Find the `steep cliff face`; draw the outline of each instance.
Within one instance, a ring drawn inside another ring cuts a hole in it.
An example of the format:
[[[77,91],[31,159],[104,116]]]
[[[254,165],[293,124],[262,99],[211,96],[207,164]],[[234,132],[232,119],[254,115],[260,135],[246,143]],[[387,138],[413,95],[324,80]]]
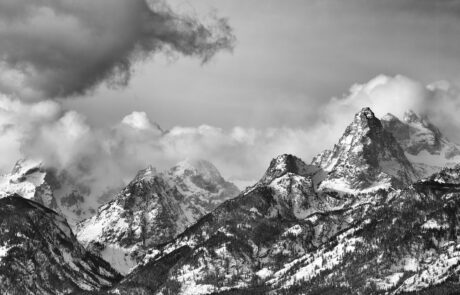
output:
[[[0,199],[0,293],[5,294],[60,294],[79,293],[96,290],[107,287],[122,278],[108,263],[87,251],[78,242],[64,218],[53,211],[33,201],[27,200],[18,195],[4,197]]]
[[[390,132],[386,131],[380,121],[369,108],[365,108],[356,114],[353,121],[346,129],[343,135],[332,150],[328,150],[317,156],[312,163],[321,167],[329,173],[320,186],[323,189],[328,189],[339,190],[350,193],[360,191],[362,192],[393,187],[402,187],[419,178],[413,167],[406,157],[403,150]]]
[[[215,167],[207,161],[184,161],[165,173],[159,173],[152,167],[140,171],[134,179],[109,203],[100,207],[95,216],[80,223],[77,227],[77,238],[90,249],[108,261],[119,271],[125,274],[141,260],[146,250],[171,240],[193,223],[225,200],[236,196],[239,191],[234,185],[224,180]]]

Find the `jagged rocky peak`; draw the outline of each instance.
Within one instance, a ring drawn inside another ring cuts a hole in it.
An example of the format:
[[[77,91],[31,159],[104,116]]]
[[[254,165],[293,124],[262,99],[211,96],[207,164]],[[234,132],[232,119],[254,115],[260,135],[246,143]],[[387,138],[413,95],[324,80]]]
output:
[[[458,281],[460,256],[458,219],[459,215],[460,167],[445,169],[431,180],[420,181],[403,189],[391,190],[381,190],[364,195],[342,195],[332,192],[313,192],[304,189],[308,178],[297,174],[299,161],[294,157],[283,155],[273,160],[268,170],[279,176],[266,185],[260,183],[237,197],[224,203],[172,241],[157,248],[146,260],[111,291],[117,294],[223,294],[324,294],[328,293],[359,294],[411,294],[415,293],[440,294],[457,294],[459,289]],[[303,186],[289,191],[290,196],[298,196],[298,200],[291,198],[286,200],[278,197],[278,191],[272,188],[280,183],[286,187]]]
[[[452,166],[460,160],[460,146],[452,142],[446,137],[442,133],[429,119],[426,115],[419,115],[410,109],[404,113],[402,120],[391,114],[388,114],[382,118],[382,123],[385,129],[392,133],[405,152],[409,160],[417,170],[420,175],[426,177],[438,171],[445,166]]]
[[[392,114],[388,114],[382,118],[382,122],[385,128],[394,135],[394,136],[405,150],[408,154],[416,155],[424,150],[431,154],[440,154],[445,144],[449,143],[437,127],[432,124],[427,116],[421,116],[410,110],[409,110],[404,113],[402,121]]]
[[[318,172],[321,169],[317,166],[307,164],[299,158],[293,155],[289,154],[283,154],[271,160],[269,167],[260,181],[260,183],[267,184],[285,174],[290,173],[296,174],[302,176],[311,176]]]
[[[360,139],[360,137],[368,137],[377,139],[377,138],[383,130],[383,127],[379,119],[378,119],[370,108],[366,107],[356,114],[352,123],[346,128],[345,134],[349,136],[345,137],[342,137],[342,139],[350,138],[350,134],[356,139]]]
[[[42,161],[34,159],[26,158],[16,162],[11,172],[0,176],[0,197],[12,194],[16,194],[28,199],[33,200],[64,215],[72,226],[84,218],[93,215],[98,205],[97,196],[90,197],[91,191],[86,184],[72,176],[64,169],[59,170],[46,164]]]
[[[49,182],[50,178],[46,170],[43,166],[41,161],[30,159],[22,159],[17,161],[10,173],[0,176],[0,195],[4,196],[16,194],[27,199],[33,200],[45,206],[54,210],[59,210],[52,188]]]
[[[181,177],[194,176],[201,176],[204,180],[209,181],[219,181],[224,180],[217,168],[213,164],[208,161],[201,159],[188,159],[180,162],[170,169],[171,174]]]
[[[203,216],[227,199],[237,196],[239,190],[231,183],[225,180],[211,163],[201,160],[188,160],[182,162],[165,172],[159,172],[151,166],[138,172],[135,178],[123,189],[116,195],[115,199],[99,208],[95,216],[85,220],[77,225],[77,238],[87,247],[111,263],[113,267],[123,274],[127,273],[140,262],[148,249],[171,240]]]
[[[77,241],[65,219],[53,211],[33,201],[25,199],[18,195],[10,195],[0,200],[0,294],[81,294],[87,291],[93,291],[110,286],[122,278],[107,262],[85,250]]]
[[[223,203],[210,213],[206,215],[169,243],[161,245],[146,258],[144,263],[130,273],[126,278],[125,284],[116,287],[114,292],[122,294],[131,294],[135,290],[130,288],[141,280],[145,281],[144,286],[153,294],[201,294],[221,291],[211,285],[221,281],[223,289],[230,289],[240,286],[246,286],[249,281],[257,279],[257,272],[264,272],[263,268],[276,271],[277,267],[290,259],[294,260],[307,251],[310,244],[307,237],[314,236],[310,228],[310,222],[305,219],[314,216],[313,221],[317,218],[315,214],[319,208],[325,207],[314,191],[311,176],[322,169],[318,167],[305,164],[302,160],[292,155],[284,154],[273,159],[262,180],[236,197]],[[168,281],[172,282],[179,287],[171,291]],[[159,275],[160,269],[165,275]],[[215,274],[216,278],[210,278]]]
[[[201,159],[187,159],[177,164],[164,174],[167,177],[187,199],[202,208],[200,211],[205,212],[209,212],[225,200],[236,196],[240,191],[234,184],[226,180],[215,166],[208,161]]]
[[[403,186],[409,184],[418,177],[418,176],[411,164],[406,157],[402,149],[392,134],[384,129],[382,123],[375,115],[370,108],[364,108],[356,114],[353,121],[346,129],[343,135],[333,149],[326,151],[314,158],[313,163],[321,167],[330,173],[327,178],[320,186],[341,191],[352,192],[356,190],[371,190],[383,188],[384,189],[393,186]]]

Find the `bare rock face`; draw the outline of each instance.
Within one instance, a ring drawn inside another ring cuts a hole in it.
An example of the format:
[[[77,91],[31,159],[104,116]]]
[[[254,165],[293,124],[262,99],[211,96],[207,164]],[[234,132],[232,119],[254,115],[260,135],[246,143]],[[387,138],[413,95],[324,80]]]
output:
[[[218,171],[211,163],[202,160],[198,161],[183,161],[165,173],[159,173],[152,167],[139,171],[135,178],[111,201],[98,209],[96,215],[78,224],[77,229],[77,237],[83,244],[108,261],[121,273],[126,273],[140,262],[148,249],[171,240],[203,216],[215,208],[225,200],[235,197],[240,191],[234,185],[224,180]]]
[[[18,195],[13,195],[0,198],[0,293],[5,294],[80,294],[86,291],[96,291],[102,288],[106,288],[122,278],[107,262],[85,250],[77,241],[65,219],[53,211],[36,202],[25,199]]]
[[[411,164],[406,157],[403,150],[391,133],[385,130],[381,122],[369,108],[365,108],[356,114],[353,121],[346,129],[343,135],[331,151],[328,150],[317,156],[312,163],[321,167],[330,173],[321,185],[322,188],[340,190],[347,192],[382,189],[393,187],[401,187],[406,185],[417,179],[418,176]]]

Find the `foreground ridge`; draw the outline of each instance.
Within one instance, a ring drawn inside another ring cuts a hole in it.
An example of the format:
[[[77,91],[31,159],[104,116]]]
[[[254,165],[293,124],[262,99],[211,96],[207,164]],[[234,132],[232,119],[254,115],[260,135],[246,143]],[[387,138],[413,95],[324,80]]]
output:
[[[0,199],[0,294],[66,294],[74,292],[79,293],[106,288],[122,278],[107,262],[85,250],[78,242],[64,218],[60,216],[55,212],[33,201],[25,199],[17,195],[13,195]]]

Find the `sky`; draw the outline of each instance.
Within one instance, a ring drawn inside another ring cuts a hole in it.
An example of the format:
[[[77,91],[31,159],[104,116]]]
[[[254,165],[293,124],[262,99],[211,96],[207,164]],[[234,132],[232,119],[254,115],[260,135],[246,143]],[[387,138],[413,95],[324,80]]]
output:
[[[129,181],[138,170],[150,165],[165,169],[186,158],[205,158],[215,164],[225,177],[240,181],[253,181],[260,178],[272,158],[282,153],[293,153],[309,163],[314,155],[336,143],[355,113],[368,105],[381,117],[389,111],[400,117],[408,108],[427,115],[448,136],[459,143],[460,79],[460,0],[294,0],[286,1],[264,0],[79,0],[0,0],[0,154],[0,171],[8,171],[19,158],[36,158],[53,167],[66,170],[73,176],[91,183],[91,188],[101,194],[105,188]]]
[[[97,91],[91,99],[67,100],[68,106],[83,112],[97,125],[118,121],[128,110],[143,110],[155,121],[167,128],[178,125],[191,125],[208,124],[226,128],[238,125],[250,127],[303,126],[317,120],[315,108],[327,103],[333,97],[345,95],[352,84],[366,82],[380,74],[393,75],[402,74],[427,84],[439,80],[459,81],[460,20],[457,13],[460,6],[459,1],[430,0],[404,1],[370,1],[296,0],[284,1],[236,0],[232,1],[197,0],[193,1],[175,1],[173,5],[187,9],[193,5],[193,9],[204,14],[214,8],[222,16],[227,17],[237,39],[233,53],[221,52],[210,63],[203,65],[197,60],[182,58],[168,62],[160,55],[154,57],[147,63],[137,65],[135,74],[128,87],[122,91]],[[97,115],[103,111],[109,102],[113,111],[103,116]]]

